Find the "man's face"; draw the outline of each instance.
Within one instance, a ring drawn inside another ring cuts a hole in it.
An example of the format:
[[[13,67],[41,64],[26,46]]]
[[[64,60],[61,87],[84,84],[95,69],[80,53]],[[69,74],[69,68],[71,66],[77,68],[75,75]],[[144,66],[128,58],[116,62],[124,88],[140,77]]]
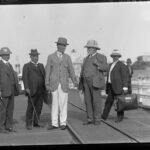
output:
[[[117,61],[117,59],[118,61],[120,57],[118,56],[113,56],[112,59],[113,57],[113,62]]]
[[[132,64],[129,62],[127,62],[127,65],[130,66]]]
[[[91,47],[87,47],[87,51],[88,55],[90,55],[94,54],[97,50],[96,49]]]
[[[10,54],[6,54],[1,56],[3,60],[8,61],[10,58]]]
[[[66,49],[66,45],[61,44],[57,44],[57,47],[58,51],[62,53],[63,54],[64,53]]]
[[[31,55],[30,57],[32,62],[33,61],[35,63],[37,63],[39,58],[39,56],[37,55]]]

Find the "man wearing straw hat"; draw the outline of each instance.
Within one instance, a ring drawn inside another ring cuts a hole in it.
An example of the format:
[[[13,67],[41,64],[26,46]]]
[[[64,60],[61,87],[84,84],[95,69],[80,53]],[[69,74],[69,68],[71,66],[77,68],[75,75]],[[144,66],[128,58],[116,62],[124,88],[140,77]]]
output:
[[[59,37],[57,42],[55,42],[57,45],[57,51],[56,51],[48,56],[46,68],[46,78],[45,82],[47,90],[50,94],[51,91],[53,99],[52,100],[51,121],[51,125],[49,125],[47,129],[49,130],[56,129],[60,126],[61,131],[66,129],[67,113],[68,92],[68,90],[69,78],[70,76],[75,86],[77,86],[77,82],[73,66],[70,56],[64,53],[66,49],[66,46],[70,44],[67,43],[67,39],[63,37]],[[58,121],[59,119],[59,123]]]
[[[128,72],[125,64],[120,61],[119,59],[121,56],[121,55],[118,49],[114,49],[110,56],[112,57],[113,61],[113,63],[111,63],[109,69],[107,79],[106,89],[106,93],[108,94],[105,104],[104,111],[103,109],[102,119],[106,120],[107,119],[113,103],[115,99],[115,96],[121,95],[124,93],[122,92],[127,93],[128,87]],[[114,122],[118,123],[122,121],[123,121],[124,115],[124,111],[120,111],[118,112],[117,113],[117,120]]]
[[[2,47],[0,50],[0,55],[2,59],[0,61],[0,99],[1,97],[0,104],[0,133],[4,133],[13,132],[17,131],[13,128],[13,121],[14,103],[14,96],[20,95],[19,94],[19,86],[17,76],[13,69],[13,68],[9,61],[10,57],[10,53],[11,55],[12,53],[8,47]]]
[[[39,54],[37,50],[38,49],[31,49],[31,53],[29,53],[31,60],[30,62],[25,64],[23,67],[23,81],[25,89],[25,93],[28,97],[28,101],[26,113],[26,127],[28,130],[32,130],[32,123],[34,127],[41,127],[40,123],[39,125],[40,116],[43,104],[43,101],[45,97],[46,92],[45,81],[45,70],[43,64],[38,62],[39,58]]]
[[[90,124],[99,125],[101,120],[101,112],[102,106],[101,90],[105,88],[104,72],[106,72],[108,68],[106,56],[103,55],[99,53],[97,53],[97,50],[101,50],[100,49],[97,42],[94,40],[89,40],[85,46],[87,49],[88,56],[84,58],[83,64],[81,70],[79,85],[79,90],[83,91],[84,95],[84,99],[86,107],[87,113],[87,121],[82,124],[84,125],[88,125]]]

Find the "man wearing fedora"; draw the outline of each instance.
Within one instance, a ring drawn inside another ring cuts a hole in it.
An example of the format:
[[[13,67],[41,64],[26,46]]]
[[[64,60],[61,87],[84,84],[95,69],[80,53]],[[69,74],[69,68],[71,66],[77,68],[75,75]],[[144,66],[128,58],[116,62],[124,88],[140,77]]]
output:
[[[14,103],[14,96],[20,95],[19,94],[19,85],[17,76],[12,66],[9,61],[10,57],[10,53],[11,55],[12,53],[8,47],[2,47],[0,50],[0,54],[1,58],[0,63],[0,99],[1,97],[0,104],[0,133],[4,133],[13,132],[17,131],[13,128],[13,121]]]
[[[118,59],[122,56],[121,55],[118,49],[114,49],[110,56],[112,57],[113,61],[110,65],[107,77],[106,92],[106,94],[108,94],[105,104],[104,111],[103,109],[102,119],[106,120],[107,119],[113,103],[115,99],[115,96],[118,96],[124,94],[122,93],[127,93],[128,87],[128,74],[127,69],[125,64]],[[117,120],[114,122],[118,123],[122,121],[124,117],[124,111],[121,111],[117,112]]]
[[[38,62],[39,58],[39,54],[37,50],[38,49],[31,49],[31,53],[29,53],[31,60],[30,62],[26,63],[23,67],[23,76],[22,76],[25,89],[25,93],[28,97],[28,101],[26,113],[26,127],[28,130],[32,130],[32,123],[34,127],[40,127],[39,120],[40,120],[40,116],[43,104],[43,100],[46,92],[45,81],[45,70],[43,64]],[[34,108],[35,106],[35,110]]]
[[[66,46],[70,44],[67,43],[67,39],[63,37],[59,37],[58,40],[58,42],[54,42],[57,44],[57,51],[56,51],[48,56],[46,68],[46,78],[45,82],[47,90],[49,93],[52,92],[53,99],[52,101],[51,120],[51,125],[49,125],[47,129],[49,130],[53,129],[57,129],[60,125],[61,131],[62,130],[66,129],[67,113],[68,94],[68,90],[69,78],[70,76],[75,86],[77,86],[77,82],[73,66],[71,59],[69,55],[65,54]],[[58,119],[60,123],[59,125],[58,121]]]
[[[86,107],[87,113],[87,121],[82,124],[84,125],[88,125],[90,124],[99,125],[101,120],[101,111],[102,107],[101,100],[101,90],[105,88],[104,72],[107,72],[108,67],[107,62],[107,57],[97,52],[97,50],[100,50],[97,41],[93,40],[89,40],[85,46],[87,49],[88,56],[84,58],[83,64],[81,70],[79,85],[79,90],[81,90],[82,91],[84,95],[84,99]]]
[[[133,73],[133,71],[132,62],[130,58],[128,58],[126,62],[127,63],[127,67],[129,76],[128,89],[128,93],[131,94],[132,94],[132,89],[131,80]]]

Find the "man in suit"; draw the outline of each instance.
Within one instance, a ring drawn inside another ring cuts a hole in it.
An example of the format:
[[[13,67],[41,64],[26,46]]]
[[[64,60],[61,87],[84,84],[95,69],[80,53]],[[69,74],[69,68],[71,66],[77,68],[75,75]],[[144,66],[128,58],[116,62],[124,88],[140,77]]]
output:
[[[0,50],[0,54],[1,58],[0,63],[0,99],[1,97],[0,104],[0,131],[1,133],[16,132],[16,131],[13,127],[13,121],[14,103],[14,96],[20,95],[19,94],[19,88],[18,79],[16,74],[14,71],[12,66],[9,61],[10,57],[11,52],[12,53],[8,47],[2,47]]]
[[[111,56],[113,59],[113,63],[111,63],[109,69],[107,79],[106,90],[106,94],[108,94],[105,104],[104,111],[103,109],[102,119],[106,120],[107,119],[112,105],[115,99],[115,96],[118,96],[124,94],[122,93],[127,93],[128,87],[128,74],[127,70],[126,65],[119,60],[119,59],[121,56],[121,55],[117,49],[114,49],[111,55]],[[116,122],[121,122],[123,120],[124,116],[124,111],[119,111],[121,112],[117,112],[117,118]]]
[[[26,127],[28,130],[32,130],[32,123],[34,127],[41,127],[39,123],[40,117],[41,112],[43,104],[43,100],[45,96],[46,92],[45,81],[45,70],[43,64],[42,64],[38,62],[39,58],[39,54],[37,50],[38,49],[31,49],[31,53],[29,53],[31,60],[30,62],[26,63],[23,67],[23,80],[25,91],[25,93],[28,97],[28,103],[26,113]],[[35,111],[34,109],[35,106]],[[33,101],[33,105],[32,103]]]
[[[128,89],[128,93],[131,94],[132,94],[132,89],[131,80],[133,73],[133,68],[131,64],[132,64],[132,62],[130,58],[128,58],[126,62],[127,63],[127,67],[129,76]]]
[[[73,66],[70,56],[64,53],[68,44],[67,41],[67,39],[63,37],[59,37],[61,38],[58,38],[57,47],[57,51],[56,51],[48,56],[46,68],[46,78],[45,82],[47,90],[50,94],[51,91],[52,93],[53,100],[52,98],[51,122],[52,122],[47,129],[49,130],[53,129],[57,129],[59,127],[58,118],[60,122],[60,126],[61,130],[62,130],[66,129],[67,113],[68,92],[68,90],[69,78],[70,76],[75,86],[77,86],[77,82]]]
[[[101,101],[101,90],[105,88],[104,72],[106,72],[108,68],[106,56],[103,55],[99,53],[97,53],[97,50],[101,50],[100,49],[97,42],[94,40],[89,40],[85,46],[87,49],[88,56],[84,58],[83,64],[81,70],[79,85],[79,90],[83,91],[84,95],[84,100],[86,105],[87,115],[87,121],[82,124],[85,125],[86,125],[94,123],[94,125],[99,125],[101,120],[101,110],[102,106]]]

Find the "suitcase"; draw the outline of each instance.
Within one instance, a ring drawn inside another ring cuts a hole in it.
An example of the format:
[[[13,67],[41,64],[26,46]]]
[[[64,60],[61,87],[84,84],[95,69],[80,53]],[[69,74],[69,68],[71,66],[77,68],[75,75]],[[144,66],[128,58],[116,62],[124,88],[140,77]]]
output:
[[[115,110],[118,111],[126,111],[131,110],[138,109],[138,104],[137,95],[135,94],[122,94],[124,95],[117,96],[116,99],[114,106],[115,104]]]

